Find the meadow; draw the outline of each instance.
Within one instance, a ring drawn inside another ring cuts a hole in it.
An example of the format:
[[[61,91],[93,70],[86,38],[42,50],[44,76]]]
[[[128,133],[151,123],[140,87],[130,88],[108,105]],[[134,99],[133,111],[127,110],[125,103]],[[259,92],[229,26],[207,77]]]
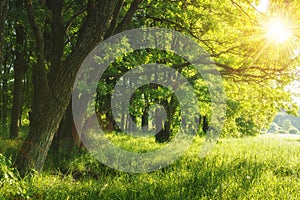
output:
[[[167,167],[149,173],[133,174],[117,171],[106,167],[86,152],[73,152],[70,160],[59,160],[57,156],[49,157],[43,173],[32,173],[21,180],[18,174],[11,166],[11,159],[6,158],[12,155],[19,142],[12,140],[1,140],[1,152],[5,153],[0,158],[0,199],[99,199],[189,199],[295,199],[300,199],[300,139],[291,137],[276,137],[259,136],[240,138],[220,139],[211,152],[204,158],[198,158],[199,150],[205,138],[196,137],[193,145],[184,156]],[[150,139],[137,138],[133,140],[126,136],[111,134],[110,138],[115,144],[119,144],[122,148],[133,151],[160,148]],[[59,162],[59,167],[53,170],[53,162]]]

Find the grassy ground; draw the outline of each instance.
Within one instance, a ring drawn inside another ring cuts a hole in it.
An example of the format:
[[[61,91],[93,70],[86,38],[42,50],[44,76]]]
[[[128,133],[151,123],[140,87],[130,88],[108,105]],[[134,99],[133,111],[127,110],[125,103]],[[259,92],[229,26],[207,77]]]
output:
[[[204,140],[196,137],[194,144],[183,157],[167,167],[151,173],[137,174],[131,174],[113,170],[104,166],[88,154],[75,154],[72,160],[64,163],[65,172],[49,171],[42,174],[29,176],[22,180],[17,177],[16,173],[8,174],[13,169],[5,169],[9,164],[1,166],[2,179],[0,181],[0,199],[79,199],[173,199],[289,199],[300,199],[300,139],[289,137],[271,137],[262,136],[253,138],[229,139],[221,139],[206,158],[198,158],[199,148]],[[114,137],[110,135],[111,140],[129,150],[142,151],[146,148],[158,149],[160,147],[151,140],[139,139],[133,141],[124,136]]]

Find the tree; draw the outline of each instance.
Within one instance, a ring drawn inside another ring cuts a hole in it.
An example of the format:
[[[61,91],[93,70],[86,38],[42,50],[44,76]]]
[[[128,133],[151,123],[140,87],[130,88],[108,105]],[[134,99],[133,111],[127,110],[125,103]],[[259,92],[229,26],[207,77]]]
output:
[[[35,12],[35,8],[31,0],[26,0],[25,5],[30,26],[35,38],[35,52],[37,60],[33,73],[34,87],[34,93],[30,131],[17,157],[15,164],[19,171],[23,174],[32,169],[40,171],[44,164],[46,157],[54,136],[58,129],[60,121],[61,121],[70,99],[72,87],[78,70],[81,64],[90,51],[103,39],[108,30],[121,30],[129,25],[131,19],[141,0],[134,0],[119,24],[116,24],[119,15],[120,9],[119,5],[124,3],[120,0],[109,0],[97,1],[89,0],[86,5],[86,14],[77,34],[75,45],[71,49],[70,54],[64,57],[65,39],[69,27],[69,23],[64,24],[63,15],[63,11],[66,3],[60,0],[46,1],[45,5],[39,2],[39,6],[51,13],[51,19],[47,18],[51,23],[51,37],[44,37],[42,28],[45,28],[39,24]],[[57,50],[47,54],[45,47],[46,43]],[[71,24],[78,14],[74,14],[69,20]],[[49,74],[47,74],[46,67],[46,59],[49,66]],[[74,3],[68,2],[72,5]]]
[[[159,1],[152,0],[142,5],[142,9],[138,10],[132,24],[136,27],[144,26],[163,27],[174,29],[184,33],[190,35],[202,45],[210,54],[224,78],[224,82],[228,95],[229,109],[232,114],[228,115],[227,121],[225,124],[224,135],[254,135],[259,134],[262,128],[266,128],[279,109],[287,109],[290,101],[289,94],[283,90],[286,84],[290,82],[293,78],[293,69],[296,65],[295,60],[291,60],[284,52],[285,48],[282,49],[276,45],[271,44],[263,36],[265,27],[260,24],[263,18],[268,18],[255,10],[251,4],[247,1],[237,2],[230,0],[221,2],[221,4],[209,1],[178,1],[175,5],[173,1],[165,1],[163,4]],[[149,49],[145,54],[152,55],[144,60],[142,51],[130,55],[131,58],[125,59],[112,68],[109,74],[112,79],[118,79],[121,75],[131,68],[130,64],[137,64],[136,60],[143,60],[144,64],[149,62],[165,64],[169,65],[181,72],[188,78],[198,94],[200,103],[202,117],[200,121],[204,133],[209,127],[210,103],[209,94],[204,82],[199,74],[189,71],[190,65],[183,60],[168,57],[162,52],[155,53]],[[142,117],[142,124],[147,124],[147,105],[146,101],[142,96],[138,96],[136,101],[132,101],[135,113],[134,117]],[[256,52],[261,48],[266,51]],[[145,105],[142,110],[139,105]],[[273,7],[280,7],[279,4]],[[144,104],[139,101],[144,100]]]
[[[2,60],[2,47],[3,35],[4,27],[6,19],[8,8],[8,1],[6,0],[2,0],[0,3],[0,48],[1,46],[0,51],[0,61]],[[0,66],[2,66],[2,63],[0,62]],[[2,71],[1,69],[0,71]]]
[[[4,45],[3,46],[4,29],[8,8],[8,1],[6,0],[4,0],[0,2],[0,74],[1,80],[3,76],[2,73],[3,69],[2,64],[4,64],[2,59],[3,57],[2,53]],[[3,113],[4,107],[5,105],[0,106],[2,107],[1,111],[2,123],[3,125]],[[4,123],[5,123],[4,125],[6,124],[6,120]],[[6,72],[5,68],[4,71],[5,72]],[[3,104],[3,101],[2,102]]]
[[[288,119],[287,119],[283,122],[282,127],[282,129],[287,131],[287,133],[289,129],[293,127],[293,126],[290,120]]]
[[[267,42],[261,38],[262,30],[256,26],[259,17],[248,1],[237,2],[230,0],[220,2],[208,1],[170,1],[150,0],[146,1],[138,0],[127,1],[119,0],[93,0],[83,1],[55,0],[41,1],[25,0],[25,6],[31,33],[35,42],[34,51],[31,56],[34,63],[32,70],[32,76],[34,91],[30,122],[30,131],[16,159],[16,166],[23,174],[31,169],[41,170],[54,136],[57,131],[65,113],[66,108],[70,105],[70,97],[76,74],[86,56],[99,42],[108,37],[129,28],[146,26],[170,28],[191,36],[208,51],[224,78],[227,85],[229,95],[234,105],[240,105],[230,117],[232,122],[238,121],[242,124],[249,121],[259,125],[260,121],[268,121],[270,117],[264,117],[270,107],[273,115],[275,103],[268,103],[275,99],[277,108],[281,107],[282,100],[287,100],[286,95],[282,95],[278,98],[271,98],[278,90],[283,91],[284,86],[291,80],[291,69],[294,69],[294,63],[281,60],[274,56],[278,50],[274,45],[270,45],[265,48],[265,52],[254,51]],[[183,59],[171,58],[160,52],[165,58],[158,57],[154,60],[162,64],[168,64],[181,72],[187,74],[189,80],[194,86],[201,85],[196,89],[203,99],[199,107],[203,107],[204,125],[207,130],[209,115],[209,100],[207,91],[202,90],[203,86],[200,74],[192,72],[192,66]],[[236,94],[238,89],[243,89],[243,94],[254,94],[267,102],[267,106],[263,105],[258,99],[252,100],[250,95],[241,102]],[[246,110],[263,109],[262,114],[257,118],[249,114]],[[265,92],[256,90],[259,86],[267,88],[268,99],[259,97]],[[115,80],[121,76],[117,69],[110,80]],[[137,113],[130,113],[134,116],[121,116],[125,125],[125,118],[132,117],[136,119]],[[170,109],[169,115],[175,111],[171,104],[166,110]],[[147,117],[144,112],[139,112],[140,116],[144,116],[144,125]],[[110,117],[109,112],[106,108],[105,113],[108,120]],[[122,68],[120,72],[126,72],[127,68]],[[173,121],[168,119],[170,127]],[[162,95],[161,102],[166,102]],[[85,98],[79,95],[75,98]],[[259,35],[256,39],[252,36]],[[272,84],[275,79],[276,85]],[[174,102],[169,99],[168,103]],[[235,86],[237,89],[230,89]],[[240,88],[240,83],[244,83]],[[237,120],[240,116],[242,120]]]
[[[14,80],[13,103],[11,112],[10,133],[10,138],[14,138],[18,136],[18,131],[20,124],[21,115],[22,109],[22,104],[23,86],[23,82],[25,74],[26,67],[25,54],[25,39],[26,35],[24,30],[24,26],[22,20],[22,13],[24,7],[23,4],[23,0],[17,0],[16,3],[16,10],[18,11],[18,15],[16,18],[15,26],[16,32],[16,48],[14,68]]]

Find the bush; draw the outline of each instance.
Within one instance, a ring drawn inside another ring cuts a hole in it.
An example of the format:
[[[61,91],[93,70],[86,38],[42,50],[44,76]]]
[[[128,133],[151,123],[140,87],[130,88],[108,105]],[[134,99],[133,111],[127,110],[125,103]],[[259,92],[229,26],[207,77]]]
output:
[[[281,134],[287,134],[289,133],[285,130],[279,130],[278,133]]]
[[[250,119],[246,119],[242,117],[240,117],[235,120],[237,124],[239,132],[241,132],[243,136],[254,136],[259,134],[259,130],[257,126],[254,122],[254,121]]]
[[[2,139],[1,137],[0,142],[0,152],[7,157],[12,157],[13,160],[16,156],[19,149],[20,148],[23,141],[20,139],[13,139],[15,140],[7,139]]]
[[[20,177],[16,170],[12,168],[12,164],[11,160],[0,154],[0,199],[27,199],[30,197],[26,196],[26,194],[25,184],[24,180],[20,179]]]
[[[299,133],[297,129],[293,128],[289,129],[288,133],[289,131],[289,134],[298,134]]]

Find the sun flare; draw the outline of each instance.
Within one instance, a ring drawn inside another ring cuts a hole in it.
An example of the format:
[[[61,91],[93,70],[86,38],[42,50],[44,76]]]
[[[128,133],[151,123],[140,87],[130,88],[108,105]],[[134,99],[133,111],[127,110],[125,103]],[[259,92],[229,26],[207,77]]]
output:
[[[286,41],[292,36],[292,32],[291,29],[287,23],[282,20],[278,18],[271,20],[267,25],[266,29],[267,31],[267,35],[266,33],[267,38],[278,43],[282,43]]]

